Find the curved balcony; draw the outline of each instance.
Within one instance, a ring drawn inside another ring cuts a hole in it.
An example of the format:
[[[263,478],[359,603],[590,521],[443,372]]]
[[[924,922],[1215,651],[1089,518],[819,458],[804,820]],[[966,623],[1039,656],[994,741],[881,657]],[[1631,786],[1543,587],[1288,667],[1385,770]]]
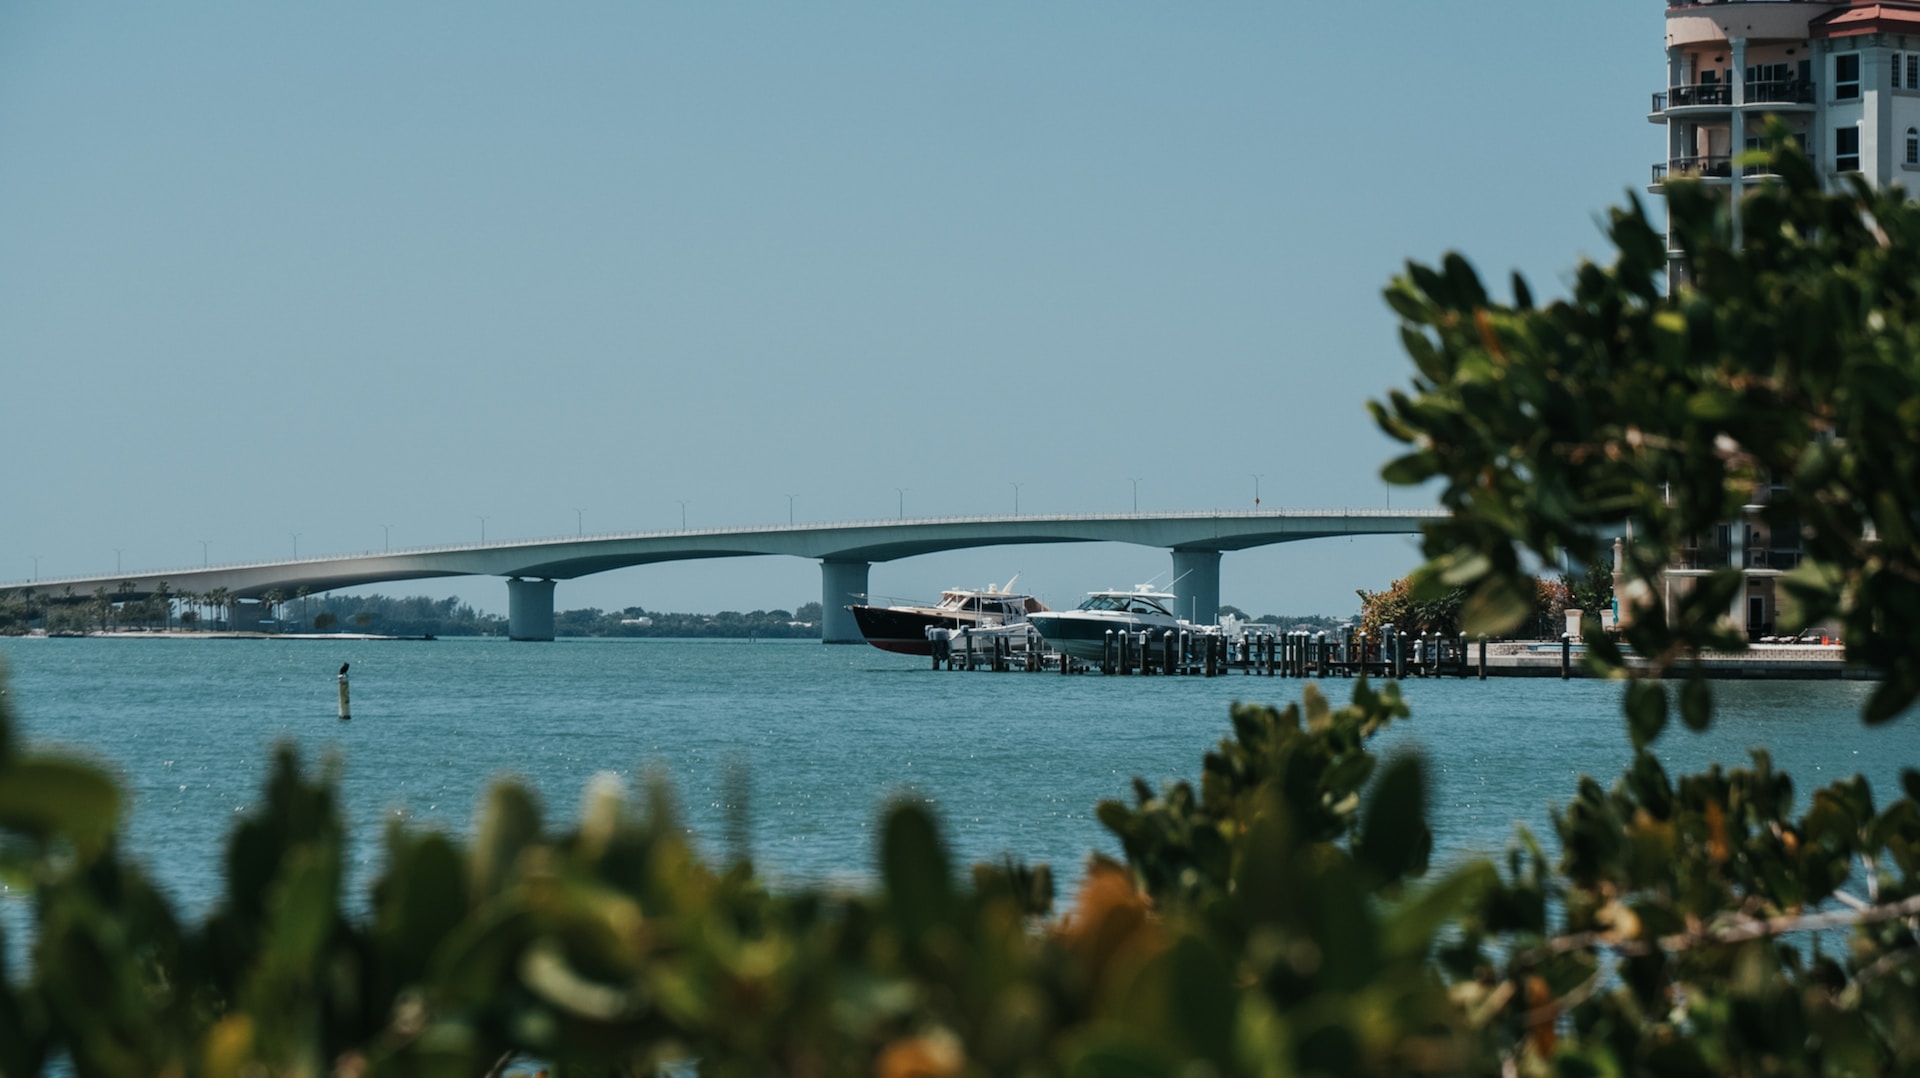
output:
[[[1723,110],[1733,107],[1733,86],[1728,82],[1671,86],[1667,92],[1653,94],[1655,112],[1667,112],[1688,109],[1702,109]]]
[[[1674,158],[1665,163],[1652,164],[1652,187],[1658,188],[1673,179],[1731,180],[1733,172],[1733,158],[1729,155],[1706,155]]]
[[[1666,91],[1652,93],[1649,119],[1656,123],[1664,123],[1668,115],[1706,115],[1729,112],[1735,108],[1733,83],[1714,83],[1672,86]],[[1812,111],[1816,102],[1816,84],[1810,80],[1794,79],[1756,81],[1746,84],[1742,103],[1738,106],[1742,111],[1797,112]]]

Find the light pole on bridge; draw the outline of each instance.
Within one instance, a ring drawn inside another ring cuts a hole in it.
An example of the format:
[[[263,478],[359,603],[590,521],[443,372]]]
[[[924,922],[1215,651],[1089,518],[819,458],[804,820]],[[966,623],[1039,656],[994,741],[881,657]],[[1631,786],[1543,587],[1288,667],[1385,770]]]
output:
[[[904,519],[904,494],[909,488],[896,488],[899,496],[899,507],[898,511],[899,519]]]
[[[123,552],[123,548],[114,548],[116,556],[116,576],[122,572],[122,560],[121,556]]]
[[[1017,517],[1020,513],[1019,504],[1019,497],[1020,489],[1024,484],[1021,482],[1009,481],[1014,490],[1013,509],[1013,515]]]
[[[786,496],[789,502],[789,520],[790,528],[794,523],[794,504],[796,495],[789,492]]]
[[[1264,473],[1252,474],[1254,485],[1254,505],[1257,510],[1261,501],[1259,483]]]
[[[682,531],[688,530],[687,519],[687,505],[690,504],[691,499],[679,499],[678,502],[681,512]]]
[[[33,581],[37,583],[38,571],[38,563],[41,557],[36,555],[37,556],[31,556],[34,568],[33,571]]]
[[[292,539],[292,556],[296,561],[298,558],[298,540],[300,533],[289,532]]]
[[[480,542],[483,546],[486,541],[486,527],[487,517],[483,515],[478,517],[480,526]]]
[[[1141,480],[1138,478],[1130,478],[1129,480],[1132,485],[1133,505],[1133,513],[1138,514],[1138,484]]]
[[[203,568],[210,566],[210,557],[209,552],[210,540],[203,539],[199,541],[203,547]]]
[[[382,524],[383,532],[383,552],[390,552],[390,534],[391,524]]]
[[[583,536],[583,522],[584,508],[576,508],[577,536]]]

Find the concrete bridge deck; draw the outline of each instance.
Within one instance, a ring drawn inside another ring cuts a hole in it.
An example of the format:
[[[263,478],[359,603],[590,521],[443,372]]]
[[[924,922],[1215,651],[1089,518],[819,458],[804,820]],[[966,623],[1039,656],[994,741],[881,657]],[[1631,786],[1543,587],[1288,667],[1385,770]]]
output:
[[[42,596],[88,596],[103,588],[115,598],[146,598],[163,584],[174,593],[208,594],[220,589],[232,600],[258,600],[275,591],[288,598],[304,587],[311,593],[391,581],[477,575],[508,578],[510,636],[524,640],[553,639],[554,582],[632,566],[693,559],[778,555],[815,558],[822,566],[823,639],[828,643],[861,642],[857,626],[844,607],[867,594],[870,564],[942,551],[998,545],[1119,541],[1171,550],[1175,592],[1198,620],[1212,621],[1219,606],[1219,568],[1222,552],[1327,537],[1417,533],[1423,524],[1445,517],[1441,510],[1278,509],[1264,511],[995,516],[762,526],[519,540],[270,561],[0,583],[0,592],[33,589]]]

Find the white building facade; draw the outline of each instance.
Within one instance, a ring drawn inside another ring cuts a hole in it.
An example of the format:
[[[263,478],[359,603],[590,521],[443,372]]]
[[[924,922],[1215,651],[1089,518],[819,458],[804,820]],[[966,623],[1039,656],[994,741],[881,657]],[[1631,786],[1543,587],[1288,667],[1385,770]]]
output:
[[[1732,200],[1766,176],[1766,164],[1742,158],[1762,149],[1769,118],[1779,118],[1798,139],[1830,189],[1856,174],[1874,185],[1920,189],[1920,0],[1911,3],[1823,2],[1816,0],[1714,0],[1670,6],[1666,13],[1667,89],[1653,94],[1650,120],[1667,128],[1667,157],[1653,165],[1650,192],[1663,193],[1668,179],[1689,178],[1726,189]],[[1799,563],[1801,545],[1797,527],[1767,528],[1760,515],[1769,491],[1762,487],[1741,519],[1717,526],[1713,535],[1697,536],[1666,576],[1670,595],[1688,586],[1688,580],[1729,565],[1742,568],[1745,584],[1728,616],[1755,641],[1772,634],[1777,614],[1776,578]],[[1674,251],[1673,281],[1685,275]]]
[[[1654,165],[1650,190],[1659,194],[1668,178],[1690,177],[1728,188],[1734,197],[1764,172],[1764,165],[1740,160],[1744,151],[1760,149],[1768,117],[1778,117],[1794,132],[1829,182],[1854,172],[1876,185],[1920,186],[1920,3],[1816,2],[1812,0],[1719,0],[1670,7],[1666,14],[1667,88],[1654,94],[1649,120],[1667,126],[1667,159]]]

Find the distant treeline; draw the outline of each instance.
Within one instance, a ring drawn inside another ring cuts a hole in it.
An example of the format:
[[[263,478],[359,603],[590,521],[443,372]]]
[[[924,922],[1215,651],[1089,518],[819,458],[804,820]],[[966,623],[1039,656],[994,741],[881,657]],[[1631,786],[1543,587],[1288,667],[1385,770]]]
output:
[[[1218,609],[1221,615],[1232,615],[1250,623],[1273,626],[1290,631],[1334,632],[1353,624],[1354,618],[1316,615],[1265,614],[1255,617],[1234,606],[1224,604]]]
[[[713,638],[774,638],[819,639],[821,632],[822,605],[811,601],[792,611],[777,609],[746,612],[724,611],[714,614],[650,613],[636,606],[613,613],[594,608],[556,612],[555,627],[557,636]]]
[[[392,597],[377,594],[368,596],[320,595],[290,599],[281,604],[282,631],[346,631],[398,636],[456,636],[507,635],[507,618],[481,612],[456,596],[438,600],[422,596]]]
[[[436,601],[422,597],[398,598],[376,596],[313,596],[305,600],[293,599],[283,604],[288,631],[304,631],[295,623],[304,619],[315,630],[361,631],[396,636],[507,635],[507,618],[480,612],[456,597]],[[561,637],[718,637],[819,638],[822,606],[814,601],[795,610],[724,611],[714,614],[651,613],[637,606],[611,612],[595,608],[555,612],[555,633]],[[321,614],[332,614],[332,622],[322,621]]]

